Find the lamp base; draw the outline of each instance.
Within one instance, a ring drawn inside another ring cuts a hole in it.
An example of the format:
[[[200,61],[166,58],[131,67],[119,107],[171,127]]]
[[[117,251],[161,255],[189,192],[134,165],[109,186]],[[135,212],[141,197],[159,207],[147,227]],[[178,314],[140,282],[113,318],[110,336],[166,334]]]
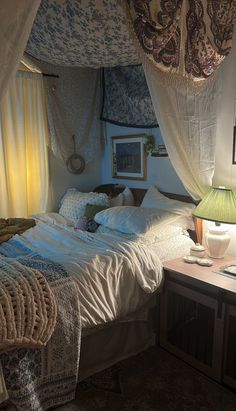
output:
[[[224,229],[220,226],[216,226],[213,228],[214,227],[209,228],[209,230],[205,235],[206,243],[208,248],[209,254],[210,257],[220,259],[220,258],[224,258],[225,253],[230,242],[230,237],[225,229]]]

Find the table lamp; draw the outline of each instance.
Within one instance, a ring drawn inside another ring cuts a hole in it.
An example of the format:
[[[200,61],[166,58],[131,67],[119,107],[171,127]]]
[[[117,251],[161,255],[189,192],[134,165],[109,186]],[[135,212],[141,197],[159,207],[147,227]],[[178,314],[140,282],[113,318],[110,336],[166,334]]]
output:
[[[206,242],[209,252],[209,256],[213,258],[223,258],[230,241],[230,237],[227,232],[227,229],[221,226],[221,223],[230,224],[236,224],[236,197],[232,190],[221,186],[219,187],[212,187],[208,193],[197,206],[193,213],[193,216],[202,219],[215,222],[215,224],[209,228],[205,235]]]

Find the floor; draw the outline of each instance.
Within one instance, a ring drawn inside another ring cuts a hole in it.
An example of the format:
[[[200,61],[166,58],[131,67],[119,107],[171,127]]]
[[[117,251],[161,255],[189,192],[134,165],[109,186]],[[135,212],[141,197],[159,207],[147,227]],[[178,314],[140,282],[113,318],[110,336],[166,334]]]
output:
[[[236,393],[218,384],[175,357],[164,350],[159,348],[152,348],[144,352],[121,362],[117,365],[107,370],[101,372],[91,377],[85,381],[79,384],[75,400],[71,403],[56,409],[56,411],[172,411],[236,411]]]

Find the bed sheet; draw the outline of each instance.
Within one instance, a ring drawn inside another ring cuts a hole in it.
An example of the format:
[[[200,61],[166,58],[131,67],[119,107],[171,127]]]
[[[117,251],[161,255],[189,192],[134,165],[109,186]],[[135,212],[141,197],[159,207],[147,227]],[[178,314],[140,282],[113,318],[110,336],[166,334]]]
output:
[[[140,237],[123,235],[117,232],[89,233],[74,229],[66,219],[54,212],[36,216],[37,226],[29,230],[19,237],[24,244],[36,249],[40,254],[62,264],[73,278],[78,287],[82,327],[90,328],[122,318],[137,310],[148,302],[151,293],[155,292],[159,288],[163,278],[162,262],[167,259],[174,258],[187,254],[193,241],[185,235],[180,234],[166,240],[158,241],[152,236],[146,236]]]

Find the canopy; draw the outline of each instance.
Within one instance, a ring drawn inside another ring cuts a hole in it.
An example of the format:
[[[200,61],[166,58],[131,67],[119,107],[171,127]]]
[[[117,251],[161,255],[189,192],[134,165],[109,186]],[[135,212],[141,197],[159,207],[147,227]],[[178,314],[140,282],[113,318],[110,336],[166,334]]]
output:
[[[140,63],[134,41],[130,35],[126,11],[126,1],[120,0],[111,0],[107,1],[101,0],[82,0],[78,1],[70,0],[42,0],[29,38],[26,51],[31,55],[42,61],[48,62],[52,64],[71,66],[90,67],[97,68],[103,66],[131,65]]]

